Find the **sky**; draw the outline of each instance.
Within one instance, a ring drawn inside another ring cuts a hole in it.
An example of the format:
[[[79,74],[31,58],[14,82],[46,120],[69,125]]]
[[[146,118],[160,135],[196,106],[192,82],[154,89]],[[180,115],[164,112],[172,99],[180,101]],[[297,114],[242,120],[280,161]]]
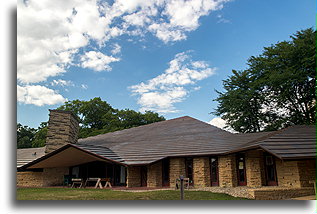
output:
[[[95,97],[99,97],[118,109],[131,109],[143,112],[147,110],[155,111],[169,119],[187,115],[220,127],[224,127],[224,121],[212,114],[217,105],[215,90],[222,91],[222,81],[231,74],[232,69],[241,70],[247,67],[246,62],[249,57],[261,54],[264,47],[286,40],[297,31],[315,26],[315,2],[310,0],[265,0],[148,0],[118,0],[114,1],[50,0],[17,0],[17,122],[36,128],[43,122],[48,121],[48,110],[56,108],[65,102],[77,99],[82,100],[89,100]]]

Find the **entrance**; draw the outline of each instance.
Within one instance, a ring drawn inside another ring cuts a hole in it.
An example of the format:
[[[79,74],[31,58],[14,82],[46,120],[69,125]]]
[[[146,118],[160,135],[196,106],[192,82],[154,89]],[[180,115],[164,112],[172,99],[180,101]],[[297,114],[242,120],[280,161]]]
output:
[[[141,187],[147,187],[147,166],[142,166],[141,169]]]
[[[277,184],[276,168],[275,166],[274,157],[271,155],[267,154],[263,157],[265,157],[265,169],[267,185],[270,186],[277,186],[278,182]]]
[[[210,174],[211,178],[211,186],[219,186],[218,171],[218,158],[216,157],[211,157],[210,160],[210,170],[211,176]]]
[[[110,178],[111,184],[113,186],[125,186],[126,184],[126,178],[125,167],[118,165],[101,161],[96,161],[74,166],[70,168],[71,174],[76,176],[78,178],[83,178],[81,179],[85,180],[88,178]],[[124,173],[121,172],[124,171]]]
[[[190,184],[191,185],[195,184],[194,183],[193,178],[193,158],[186,158],[185,161],[185,167],[186,173],[186,177],[189,178]]]
[[[165,159],[163,159],[162,162],[162,186],[167,187],[171,186],[170,185],[169,178],[169,159],[167,158]]]
[[[245,160],[245,158],[244,154],[238,154],[237,159],[237,163],[238,183],[239,186],[246,186],[247,183],[246,178]]]

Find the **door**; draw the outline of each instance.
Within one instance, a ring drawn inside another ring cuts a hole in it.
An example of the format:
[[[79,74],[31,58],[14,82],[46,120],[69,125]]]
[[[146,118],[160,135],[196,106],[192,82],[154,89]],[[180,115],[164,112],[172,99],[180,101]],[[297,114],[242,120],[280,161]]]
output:
[[[245,160],[245,158],[244,154],[239,154],[237,157],[237,163],[238,183],[239,186],[246,186],[247,183],[246,178]]]
[[[210,170],[211,176],[210,174],[211,180],[211,186],[219,186],[219,181],[218,177],[219,179],[218,172],[218,158],[216,157],[211,157],[210,160]]]
[[[147,185],[147,167],[146,166],[142,166],[140,172],[141,170],[141,187],[146,187]]]
[[[185,167],[186,173],[186,177],[189,178],[190,181],[190,185],[193,185],[194,184],[193,177],[193,158],[186,158],[185,161]]]
[[[169,180],[169,159],[167,158],[163,160],[162,161],[162,186],[167,187],[171,186],[170,185]]]
[[[277,186],[278,183],[277,182],[276,170],[275,163],[274,159],[272,155],[267,154],[266,156],[265,154],[265,169],[267,185],[270,186]]]

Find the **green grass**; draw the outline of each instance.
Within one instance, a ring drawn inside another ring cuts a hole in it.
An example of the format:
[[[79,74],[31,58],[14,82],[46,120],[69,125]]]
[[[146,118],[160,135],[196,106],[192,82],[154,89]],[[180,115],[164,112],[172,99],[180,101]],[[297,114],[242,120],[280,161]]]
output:
[[[59,188],[17,188],[17,200],[179,200],[180,196],[180,192],[175,190],[164,190],[156,191],[138,192],[134,192],[114,191],[107,189],[81,189]],[[239,198],[230,196],[225,194],[217,193],[213,193],[205,191],[185,191],[185,200],[246,200],[243,198]]]

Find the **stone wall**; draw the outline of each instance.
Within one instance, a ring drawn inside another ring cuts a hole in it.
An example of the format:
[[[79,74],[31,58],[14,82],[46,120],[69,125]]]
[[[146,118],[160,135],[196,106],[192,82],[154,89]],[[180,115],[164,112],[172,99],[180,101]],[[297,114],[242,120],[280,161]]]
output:
[[[162,187],[162,161],[159,161],[159,162],[149,165],[147,169],[148,169],[147,174],[147,187]]]
[[[299,172],[298,165],[298,161],[284,161],[277,159],[276,158],[275,164],[276,162],[276,167],[278,183],[278,186],[287,187],[299,187],[301,186]]]
[[[210,180],[210,167],[209,158],[207,157],[199,157],[193,159],[193,174],[194,186],[197,187],[206,187],[210,186],[211,181]]]
[[[252,151],[247,151],[245,154],[246,173],[247,181],[247,186],[252,187],[259,187],[265,185],[265,174],[264,161],[263,152],[259,150],[250,150]]]
[[[46,148],[45,152],[46,154],[51,152],[67,144],[72,143],[76,143],[77,141],[79,128],[79,124],[77,119],[72,113],[68,111],[54,110],[50,110],[50,113],[48,125],[48,131],[46,141]]]
[[[34,187],[53,186],[63,186],[64,176],[69,174],[69,169],[68,167],[64,167],[62,168],[45,168],[44,167],[43,172],[33,171],[27,171],[17,172],[17,186],[20,187]]]
[[[277,187],[263,187],[259,189],[251,189],[247,190],[249,191],[250,198],[258,200],[277,200],[288,199],[305,196],[312,195],[314,195],[314,188],[310,187],[296,188],[291,188],[283,187],[285,188]]]
[[[170,158],[170,187],[175,187],[176,183],[176,179],[180,177],[180,175],[186,176],[185,169],[185,159],[183,158]]]
[[[43,172],[42,172],[24,171],[22,172],[17,172],[16,180],[17,182],[17,187],[42,187],[43,185]]]
[[[140,187],[141,185],[141,167],[135,166],[128,166],[127,169],[127,187]]]
[[[219,156],[218,158],[219,174],[219,186],[222,187],[233,187],[237,186],[237,177],[236,162],[236,158],[234,154],[230,154],[232,155]]]
[[[63,185],[64,177],[64,175],[68,175],[69,173],[69,168],[67,167],[61,167],[57,168],[44,168],[43,171],[43,186],[59,186]]]
[[[310,183],[310,181],[316,181],[316,160],[314,159],[312,160],[304,160],[298,161],[297,165],[298,165],[300,180],[300,186],[303,187],[308,187],[313,186],[313,183]]]

